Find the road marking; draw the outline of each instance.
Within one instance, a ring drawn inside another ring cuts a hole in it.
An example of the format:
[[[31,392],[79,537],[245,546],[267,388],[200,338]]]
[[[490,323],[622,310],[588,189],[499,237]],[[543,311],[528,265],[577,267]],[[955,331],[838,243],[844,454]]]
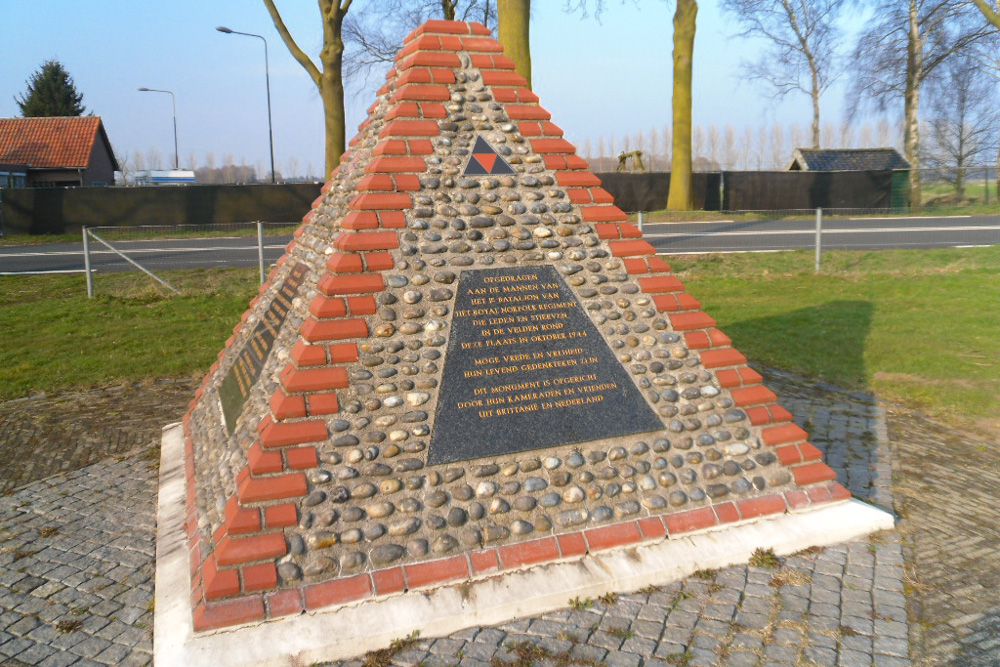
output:
[[[34,270],[10,272],[0,272],[0,276],[34,275],[61,274],[73,274],[86,273],[85,269],[71,269],[67,270]]]
[[[821,234],[852,234],[891,233],[975,231],[1000,231],[1000,226],[956,226],[954,227],[918,227],[823,229]],[[755,236],[778,235],[807,235],[814,236],[817,232],[812,228],[811,230],[772,230],[738,231],[686,232],[680,232],[653,234],[645,234],[644,238],[697,237],[726,236]]]
[[[731,224],[735,222],[735,220],[682,220],[678,221],[668,221],[650,222],[644,221],[643,227],[655,225],[691,224],[722,224],[724,223]],[[743,222],[755,222],[753,221],[740,221]]]
[[[681,255],[735,254],[742,253],[765,253],[792,252],[798,250],[812,250],[811,246],[799,248],[781,248],[748,250],[740,249],[714,250],[687,250],[674,248],[658,249],[658,254]],[[984,247],[992,247],[996,244],[962,245],[929,245],[921,243],[887,244],[876,244],[842,244],[827,250],[842,250],[857,249],[868,250],[886,248],[898,248],[902,246],[918,246],[925,249],[948,248],[962,249]]]
[[[917,220],[940,219],[971,218],[971,215],[953,215],[949,216],[915,216],[885,217],[851,217],[846,219],[854,221],[877,220],[885,220],[889,221],[894,220]]]
[[[220,252],[258,250],[258,245],[251,246],[226,246],[210,248],[190,248],[186,247],[166,248],[156,248],[122,249],[123,253],[129,255],[139,255],[146,253],[191,252]],[[38,252],[8,253],[0,253],[0,258],[11,257],[46,257],[69,256],[79,256],[83,253],[82,249],[74,251]],[[111,250],[90,250],[90,255],[115,255]],[[264,250],[285,248],[287,244],[278,245],[264,245]]]

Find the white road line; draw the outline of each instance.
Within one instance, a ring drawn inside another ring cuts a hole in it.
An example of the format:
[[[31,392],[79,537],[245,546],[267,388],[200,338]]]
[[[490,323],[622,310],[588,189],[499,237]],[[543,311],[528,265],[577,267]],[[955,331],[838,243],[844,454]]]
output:
[[[735,220],[682,220],[678,221],[670,221],[648,222],[644,221],[643,227],[658,225],[692,224],[721,224],[726,223],[731,224],[735,222]]]
[[[659,249],[657,254],[682,255],[725,254],[790,252],[798,250],[813,250],[809,247],[802,247],[798,248],[782,248],[749,250],[739,249],[715,250],[687,250],[675,248],[665,249]],[[916,243],[906,244],[846,244],[836,246],[827,250],[876,249],[882,248],[891,249],[910,245],[928,249],[941,248],[967,248],[992,247],[996,244],[963,245],[953,246],[949,245],[928,247],[926,244]]]
[[[1000,226],[957,226],[955,227],[937,227],[873,228],[822,229],[823,235],[832,234],[852,234],[931,232],[980,231],[1000,231]],[[687,232],[680,232],[653,234],[644,234],[644,238],[697,237],[728,236],[756,236],[779,235],[806,235],[813,236],[817,233],[813,230],[773,230],[739,231]]]
[[[195,252],[221,252],[257,250],[257,245],[243,247],[237,246],[230,247],[196,248],[179,247],[175,248],[146,248],[121,250],[127,255],[140,255],[144,253]],[[79,256],[83,254],[82,249],[77,251],[6,253],[0,253],[0,259],[8,257],[45,257],[68,256]],[[90,255],[115,255],[111,250],[91,250]],[[264,245],[264,250],[285,248],[286,244],[280,245]]]
[[[971,218],[971,215],[953,215],[949,216],[911,216],[889,217],[851,217],[846,219],[854,221],[877,220],[884,220],[888,221],[893,220],[909,220],[944,219],[967,218]]]
[[[35,270],[12,272],[0,272],[0,276],[34,275],[61,274],[76,274],[85,273],[85,269],[71,269],[67,270]]]

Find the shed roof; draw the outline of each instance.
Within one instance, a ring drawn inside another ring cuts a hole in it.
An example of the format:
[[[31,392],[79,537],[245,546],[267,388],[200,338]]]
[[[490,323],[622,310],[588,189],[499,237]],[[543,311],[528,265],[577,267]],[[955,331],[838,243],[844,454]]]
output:
[[[893,148],[835,149],[814,149],[800,148],[795,150],[788,169],[793,170],[824,171],[848,171],[909,170],[911,165]]]
[[[96,116],[52,117],[0,118],[0,162],[23,164],[35,169],[56,168],[85,168],[89,165],[95,142],[102,140],[117,170],[117,165],[100,117]]]

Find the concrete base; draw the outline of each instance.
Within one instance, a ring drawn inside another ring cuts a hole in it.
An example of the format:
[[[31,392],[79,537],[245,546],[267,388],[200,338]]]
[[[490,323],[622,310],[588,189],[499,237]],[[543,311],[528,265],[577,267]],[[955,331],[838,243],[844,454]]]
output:
[[[517,617],[532,616],[565,607],[573,597],[596,597],[610,591],[627,592],[684,578],[698,569],[721,568],[747,561],[756,548],[772,549],[782,556],[810,547],[840,543],[895,526],[892,515],[854,499],[815,510],[742,524],[731,524],[723,529],[537,566],[520,572],[427,591],[417,591],[348,606],[194,635],[191,615],[189,563],[183,524],[184,509],[183,439],[180,425],[165,426],[162,444],[157,525],[154,636],[154,659],[157,666],[225,667],[238,665],[290,666],[355,657],[419,630],[421,638],[444,636],[468,627],[495,625]]]

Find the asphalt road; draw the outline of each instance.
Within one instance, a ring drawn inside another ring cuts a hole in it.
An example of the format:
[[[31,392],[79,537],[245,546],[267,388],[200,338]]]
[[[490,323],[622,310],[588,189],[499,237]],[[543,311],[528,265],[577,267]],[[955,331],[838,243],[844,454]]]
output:
[[[159,239],[144,241],[113,241],[113,246],[152,272],[173,269],[207,268],[229,266],[258,266],[258,250],[256,237],[214,237],[208,238]],[[39,245],[0,247],[0,275],[43,273],[84,273],[85,265],[82,243],[57,243]],[[133,270],[131,266],[115,252],[92,240],[90,241],[91,269],[96,272],[107,272]],[[291,234],[283,236],[264,236],[264,257],[266,265],[273,263],[283,254],[285,247],[292,239]]]
[[[977,215],[937,217],[840,217],[823,219],[823,249],[868,249],[956,247],[1000,244],[1000,216]],[[770,251],[815,247],[815,219],[777,220],[647,223],[643,226],[644,236],[662,253],[693,253]],[[114,242],[114,246],[151,271],[186,268],[207,268],[221,266],[256,266],[258,261],[256,239],[252,237],[216,237]],[[84,269],[83,251],[80,242],[38,245],[0,247],[0,275],[43,273],[82,273]],[[98,272],[132,270],[115,252],[91,241],[91,268]],[[290,236],[265,236],[264,262],[271,263],[279,259]]]
[[[1000,244],[1000,216],[971,216],[923,217],[827,217],[822,220],[822,249],[867,249],[956,247]],[[692,253],[770,251],[816,247],[816,219],[776,220],[648,223],[643,226],[644,237],[663,253]]]

